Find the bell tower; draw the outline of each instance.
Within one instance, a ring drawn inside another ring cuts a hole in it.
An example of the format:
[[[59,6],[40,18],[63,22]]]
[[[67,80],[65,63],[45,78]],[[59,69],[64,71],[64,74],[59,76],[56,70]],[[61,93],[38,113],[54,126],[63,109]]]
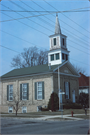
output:
[[[50,40],[50,51],[48,53],[48,64],[53,65],[61,64],[62,63],[67,60],[69,60],[69,50],[68,52],[67,47],[66,40],[67,36],[63,35],[61,32],[60,26],[58,18],[58,15],[56,15],[56,19],[55,30],[55,34],[49,36]]]

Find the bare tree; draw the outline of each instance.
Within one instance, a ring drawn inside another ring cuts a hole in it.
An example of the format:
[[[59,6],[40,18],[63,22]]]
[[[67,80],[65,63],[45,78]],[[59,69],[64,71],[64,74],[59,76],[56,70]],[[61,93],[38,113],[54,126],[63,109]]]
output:
[[[85,69],[79,66],[73,65],[77,72],[80,73],[80,72],[85,75],[87,75]]]
[[[42,51],[44,50],[39,50],[38,48],[34,46],[35,47],[24,48],[23,52],[20,54],[16,56],[12,59],[11,66],[17,68],[31,67],[37,65],[47,64],[48,60],[48,55],[47,50]]]
[[[11,107],[13,107],[13,110],[15,110],[16,117],[17,115],[17,111],[18,113],[19,109],[21,109],[22,106],[26,104],[26,102],[21,100],[20,101],[20,97],[19,92],[15,92],[17,93],[13,93],[13,101],[11,102],[7,101],[6,104]]]

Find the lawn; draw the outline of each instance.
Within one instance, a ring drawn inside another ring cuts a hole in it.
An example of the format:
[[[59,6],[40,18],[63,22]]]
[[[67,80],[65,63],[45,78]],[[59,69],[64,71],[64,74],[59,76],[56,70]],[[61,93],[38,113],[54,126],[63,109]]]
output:
[[[59,111],[56,112],[44,111],[42,112],[33,112],[24,114],[22,113],[18,113],[18,116],[25,117],[39,117],[37,116],[41,117],[39,116],[43,117],[43,115],[61,115],[62,113],[62,112],[57,112]],[[85,111],[82,109],[65,109],[63,110],[63,115],[71,114],[71,110],[72,112],[73,110],[74,114],[85,114]],[[12,116],[12,117],[16,115],[14,114],[8,114],[8,116]],[[2,118],[3,116],[7,116],[7,114],[5,115],[6,114],[1,114]],[[89,114],[89,111],[86,112]]]

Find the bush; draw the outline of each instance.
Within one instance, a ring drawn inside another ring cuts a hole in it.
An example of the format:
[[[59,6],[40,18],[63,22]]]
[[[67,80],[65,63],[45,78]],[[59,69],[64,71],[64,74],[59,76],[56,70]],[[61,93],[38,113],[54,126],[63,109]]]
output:
[[[75,103],[71,103],[73,104],[67,104],[63,105],[63,108],[66,109],[82,109],[82,105]]]
[[[48,108],[42,108],[41,111],[49,111]]]
[[[80,93],[79,98],[79,103],[86,108],[87,107],[89,107],[89,94],[84,93]]]
[[[48,105],[48,110],[50,110],[55,111],[59,109],[59,99],[57,93],[53,92],[50,97]]]

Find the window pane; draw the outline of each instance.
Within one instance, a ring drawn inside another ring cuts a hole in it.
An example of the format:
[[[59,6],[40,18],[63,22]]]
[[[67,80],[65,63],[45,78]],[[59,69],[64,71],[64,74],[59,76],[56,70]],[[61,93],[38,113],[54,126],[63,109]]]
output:
[[[66,55],[66,60],[68,60],[68,55]]]
[[[38,99],[42,99],[42,95],[38,95]]]
[[[42,95],[42,91],[38,91],[38,95]]]
[[[13,96],[13,93],[10,93],[10,96]]]
[[[51,55],[51,61],[55,60],[54,59],[54,55],[55,54]]]
[[[27,89],[27,84],[23,84],[23,88],[26,89]]]
[[[38,87],[38,91],[42,91],[42,87]]]
[[[10,100],[13,100],[13,97],[10,97]]]
[[[38,86],[41,87],[42,87],[42,83],[40,82],[38,82]]]
[[[26,113],[27,108],[26,107],[22,107],[22,113]]]
[[[56,56],[56,60],[60,59],[59,58],[59,53],[57,53]]]
[[[65,43],[64,42],[64,38],[62,38],[63,46]]]
[[[64,61],[64,53],[62,53],[62,58]]]
[[[10,89],[13,89],[13,85],[10,85]]]
[[[56,45],[56,38],[54,38],[54,45]]]
[[[27,84],[25,83],[26,84],[22,84],[22,99],[26,100],[27,98]]]
[[[22,98],[23,99],[27,100],[25,99],[27,99],[27,95],[23,95]]]

